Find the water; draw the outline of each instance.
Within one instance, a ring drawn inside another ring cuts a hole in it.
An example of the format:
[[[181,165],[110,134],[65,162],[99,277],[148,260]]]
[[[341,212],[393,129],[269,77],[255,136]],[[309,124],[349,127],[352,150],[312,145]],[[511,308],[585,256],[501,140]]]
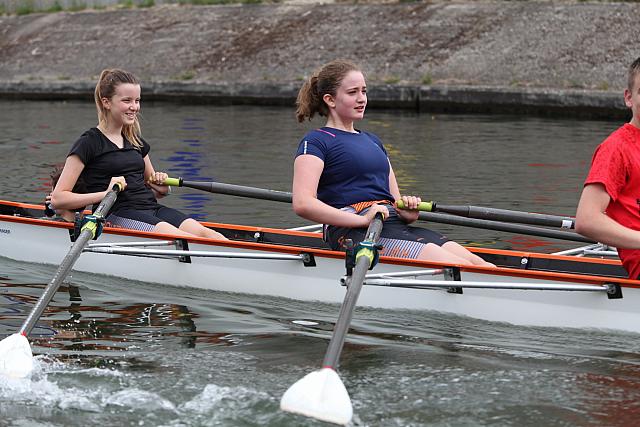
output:
[[[322,423],[278,411],[280,395],[294,382],[320,366],[338,311],[337,305],[176,288],[75,273],[63,285],[30,337],[37,368],[31,380],[0,380],[0,426],[48,425],[267,426],[316,426]],[[520,327],[428,312],[358,309],[341,360],[340,375],[351,395],[355,411],[354,424],[367,426],[588,425],[631,425],[640,415],[640,343],[635,334]],[[361,127],[379,134],[385,142],[403,191],[448,204],[469,204],[559,214],[573,214],[594,147],[619,124],[605,121],[574,121],[505,116],[425,115],[371,110]],[[281,190],[290,190],[292,155],[303,132],[321,122],[297,126],[289,109],[145,104],[143,126],[156,169],[189,179],[210,180]],[[0,151],[5,168],[1,199],[40,203],[47,189],[49,171],[62,160],[73,140],[96,119],[89,103],[0,102]],[[201,219],[242,224],[285,227],[307,225],[282,204],[177,189],[165,202]],[[0,338],[17,331],[56,268],[0,259]],[[437,224],[432,227],[461,242],[490,247],[552,251],[570,247],[572,243]]]

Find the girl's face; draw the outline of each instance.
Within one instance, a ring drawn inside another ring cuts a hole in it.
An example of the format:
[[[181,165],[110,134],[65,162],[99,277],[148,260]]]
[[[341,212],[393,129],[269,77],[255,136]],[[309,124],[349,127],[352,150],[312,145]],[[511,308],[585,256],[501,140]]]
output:
[[[106,98],[101,99],[103,106],[107,112],[107,116],[109,117],[109,121],[116,125],[124,126],[133,124],[140,109],[140,95],[141,89],[139,85],[128,83],[122,83],[117,86],[114,94],[110,99]]]
[[[624,94],[625,102],[627,107],[631,108],[633,116],[630,123],[639,128],[640,128],[640,73],[635,75],[633,89],[626,89]]]
[[[335,97],[330,95],[325,95],[324,99],[330,109],[330,112],[337,115],[342,122],[350,122],[363,119],[367,102],[366,85],[363,74],[359,71],[354,70],[347,73],[336,92]]]

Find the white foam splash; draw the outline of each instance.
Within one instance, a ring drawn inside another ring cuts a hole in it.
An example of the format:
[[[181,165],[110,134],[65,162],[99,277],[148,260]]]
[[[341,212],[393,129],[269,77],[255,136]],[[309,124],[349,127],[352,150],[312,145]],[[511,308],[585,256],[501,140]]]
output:
[[[128,407],[134,409],[144,409],[148,411],[159,410],[166,410],[175,412],[176,408],[174,404],[155,393],[142,390],[135,388],[130,388],[115,393],[107,397],[104,403],[107,405],[112,405],[124,407]]]
[[[230,387],[220,386],[213,384],[208,384],[200,394],[196,396],[191,400],[179,406],[180,411],[200,414],[202,415],[217,412],[213,409],[219,409],[223,405],[223,401],[228,400],[231,406],[250,404],[250,402],[257,399],[262,400],[270,399],[268,395],[264,393],[242,387]]]

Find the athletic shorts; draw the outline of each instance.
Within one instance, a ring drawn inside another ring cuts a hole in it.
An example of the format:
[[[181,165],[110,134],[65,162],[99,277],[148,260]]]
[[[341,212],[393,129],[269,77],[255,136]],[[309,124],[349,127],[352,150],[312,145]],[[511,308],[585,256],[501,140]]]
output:
[[[121,209],[107,216],[106,221],[106,226],[139,230],[144,231],[152,231],[157,224],[161,222],[166,222],[178,228],[189,217],[183,213],[175,209],[160,205],[159,207],[152,209],[145,210],[131,209]]]
[[[379,242],[383,247],[381,255],[401,258],[416,259],[427,244],[431,243],[441,246],[450,240],[438,232],[424,228],[407,225],[397,214],[393,206],[387,205],[390,215],[384,222]],[[351,239],[354,245],[363,241],[366,236],[367,228],[356,228],[325,226],[324,238],[333,250],[345,250],[344,240]],[[346,206],[343,210],[355,213],[354,209]],[[359,215],[364,215],[368,209],[364,209]]]

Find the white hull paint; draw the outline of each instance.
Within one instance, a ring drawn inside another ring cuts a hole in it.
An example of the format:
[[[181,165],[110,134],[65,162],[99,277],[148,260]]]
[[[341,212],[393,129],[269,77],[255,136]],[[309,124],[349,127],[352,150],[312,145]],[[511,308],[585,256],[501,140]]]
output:
[[[189,249],[193,251],[272,253],[314,252],[317,266],[308,268],[300,261],[289,260],[241,259],[192,257],[189,264],[176,259],[94,253],[83,253],[73,270],[154,283],[239,293],[267,295],[301,300],[341,303],[346,292],[339,280],[345,273],[344,259],[334,252],[301,248],[267,246],[253,243],[236,243],[230,246],[200,239],[189,240]],[[640,332],[640,293],[639,282],[620,279],[605,280],[594,276],[582,276],[582,282],[600,286],[606,281],[620,284],[624,298],[610,300],[605,292],[555,291],[465,288],[462,294],[450,293],[442,289],[415,289],[379,286],[364,286],[357,305],[391,309],[431,310],[520,325],[581,328],[601,328]],[[63,259],[71,245],[68,230],[62,225],[43,221],[25,220],[0,215],[0,256],[20,261],[58,265]],[[574,273],[568,281],[562,274],[520,274],[514,269],[475,269],[461,269],[461,280],[466,281],[481,281],[495,283],[510,283],[514,282],[576,284]],[[155,241],[148,233],[135,233],[123,234],[106,229],[99,238],[100,243]],[[415,262],[403,263],[398,260],[383,259],[375,268],[375,273],[414,271],[421,266]],[[442,274],[428,278],[445,280]],[[167,240],[169,236],[161,236],[155,239]]]

